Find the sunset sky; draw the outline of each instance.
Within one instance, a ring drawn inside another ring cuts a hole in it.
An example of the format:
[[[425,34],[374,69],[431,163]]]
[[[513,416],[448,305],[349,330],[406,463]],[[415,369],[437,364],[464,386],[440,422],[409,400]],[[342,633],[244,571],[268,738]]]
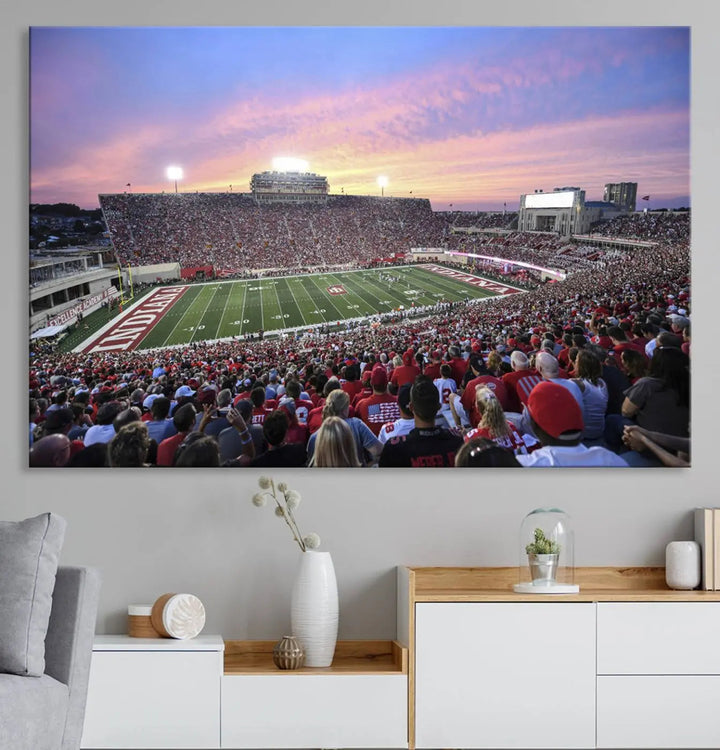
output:
[[[287,28],[35,28],[30,31],[30,183],[32,203],[72,202],[84,208],[98,207],[97,193],[173,191],[164,173],[170,164],[184,168],[179,191],[248,191],[251,174],[269,169],[274,156],[292,156],[308,160],[311,171],[328,176],[332,193],[379,195],[378,175],[388,176],[385,195],[428,197],[435,210],[460,209],[474,210],[515,209],[521,193],[567,185],[585,188],[588,200],[599,200],[606,182],[638,181],[638,194],[652,197],[638,207],[689,206],[690,36],[687,28],[485,28],[381,27]]]

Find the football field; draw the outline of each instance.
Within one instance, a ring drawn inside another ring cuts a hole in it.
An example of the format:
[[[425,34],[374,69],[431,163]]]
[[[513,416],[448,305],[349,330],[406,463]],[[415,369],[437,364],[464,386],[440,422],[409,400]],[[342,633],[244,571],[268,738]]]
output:
[[[149,349],[182,345],[195,341],[219,340],[264,331],[268,334],[278,330],[309,328],[324,324],[333,325],[346,319],[365,319],[377,314],[446,302],[517,293],[518,289],[474,275],[433,264],[364,270],[235,281],[217,281],[185,286],[161,287],[153,294],[133,305],[89,341],[84,342],[76,351],[123,349]]]

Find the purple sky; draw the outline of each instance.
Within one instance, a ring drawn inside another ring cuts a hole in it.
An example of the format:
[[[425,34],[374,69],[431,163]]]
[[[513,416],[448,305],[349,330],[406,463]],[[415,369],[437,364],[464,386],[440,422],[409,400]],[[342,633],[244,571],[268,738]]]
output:
[[[273,156],[293,156],[308,160],[311,171],[328,176],[332,193],[379,195],[378,175],[388,176],[386,195],[429,197],[435,210],[516,208],[521,193],[569,185],[585,188],[589,200],[601,199],[605,182],[638,181],[638,195],[652,195],[640,208],[689,206],[689,30],[685,28],[483,28],[381,27],[293,28],[35,28],[31,30],[31,203],[72,202],[89,209],[98,205],[97,193],[174,190],[164,173],[169,164],[183,167],[180,191],[248,191],[251,174],[271,168]]]

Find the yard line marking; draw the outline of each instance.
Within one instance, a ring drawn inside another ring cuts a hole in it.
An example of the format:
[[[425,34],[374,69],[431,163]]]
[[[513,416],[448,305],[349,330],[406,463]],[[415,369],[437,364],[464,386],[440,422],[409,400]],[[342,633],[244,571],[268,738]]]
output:
[[[230,299],[233,293],[231,288],[226,298],[226,300],[219,322],[216,332],[216,335],[218,335],[223,325],[223,321],[226,314],[227,307]]]
[[[325,294],[324,290],[320,286],[317,281],[318,277],[311,274],[311,279],[314,285],[318,290],[322,298],[326,299],[329,304],[334,308],[338,315],[334,320],[343,320],[344,318],[343,314],[341,313],[339,309],[334,303],[330,297]],[[325,279],[331,274],[322,274],[320,278]],[[323,283],[327,283],[326,281]]]
[[[213,301],[218,292],[219,288],[218,286],[210,297],[206,305],[204,310],[200,316],[188,343],[191,343],[195,337],[196,332],[197,332],[200,325],[204,325],[203,321],[208,309]],[[215,332],[215,337],[217,337],[219,330],[219,326]],[[204,332],[204,326],[203,329]]]
[[[264,320],[264,314],[263,291],[262,280],[259,286],[260,300],[261,320],[261,324],[260,329],[264,331],[265,327]]]
[[[349,301],[356,299],[362,304],[363,308],[370,308],[370,312],[363,311],[362,316],[363,317],[371,316],[383,311],[382,310],[373,305],[369,301],[366,297],[353,290],[349,282],[342,281],[347,290]],[[367,284],[363,287],[363,291],[373,296],[367,289]],[[339,277],[334,274],[330,277],[335,279],[338,284]],[[375,297],[381,309],[383,306],[379,298]],[[358,305],[356,308],[358,313],[361,311]]]
[[[243,294],[243,301],[240,319],[241,323],[240,331],[239,335],[243,335],[245,326],[244,319],[245,306],[246,304],[248,293],[248,282],[242,283]]]
[[[183,321],[185,317],[189,314],[193,307],[195,302],[200,296],[201,292],[199,292],[193,300],[189,303],[188,307],[185,311],[180,317],[178,321],[160,346],[160,348],[165,347],[168,341]],[[188,342],[184,342],[187,344]]]
[[[309,325],[308,324],[302,309],[299,304],[289,283],[286,281],[287,286],[290,291],[294,301],[297,307],[301,314],[302,319],[305,326]],[[279,299],[279,294],[277,290],[277,286],[275,287],[277,298],[278,296],[278,302],[280,305],[281,310],[281,314],[283,314],[282,306]]]

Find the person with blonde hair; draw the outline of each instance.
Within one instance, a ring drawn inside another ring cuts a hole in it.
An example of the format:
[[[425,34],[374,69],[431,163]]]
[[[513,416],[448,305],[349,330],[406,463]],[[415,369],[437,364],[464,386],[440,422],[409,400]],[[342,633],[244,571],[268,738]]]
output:
[[[349,395],[341,389],[331,391],[328,395],[322,410],[323,423],[331,417],[338,417],[346,423],[352,432],[356,447],[358,461],[362,465],[370,465],[375,463],[382,450],[383,445],[364,422],[360,418],[348,416],[350,403]],[[310,436],[307,446],[308,464],[312,461],[319,430]]]
[[[358,456],[353,433],[346,421],[337,416],[330,416],[323,421],[315,436],[315,442],[313,455],[308,465],[319,467],[357,467],[361,466]]]
[[[537,442],[532,436],[520,434],[515,425],[507,420],[501,404],[493,390],[487,387],[481,387],[476,390],[475,397],[477,411],[480,416],[480,420],[477,427],[467,432],[464,437],[465,443],[482,437],[491,440],[501,447],[512,451],[515,455],[528,454],[528,448]]]

